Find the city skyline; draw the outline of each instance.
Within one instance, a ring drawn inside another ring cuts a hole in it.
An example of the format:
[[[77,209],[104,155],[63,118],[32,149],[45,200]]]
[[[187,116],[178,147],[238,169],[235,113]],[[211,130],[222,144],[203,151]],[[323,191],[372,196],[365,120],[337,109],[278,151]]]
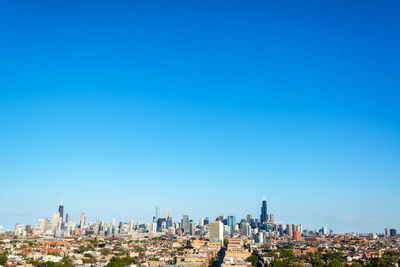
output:
[[[192,236],[192,223],[196,227],[203,227],[207,225],[213,226],[212,222],[220,222],[229,227],[231,235],[235,232],[236,227],[243,222],[250,222],[252,227],[261,229],[268,232],[273,231],[282,226],[286,227],[283,223],[275,222],[273,213],[267,214],[267,201],[264,196],[261,206],[260,219],[255,218],[249,213],[241,219],[233,215],[219,215],[214,219],[207,217],[203,217],[197,218],[199,223],[187,214],[181,214],[181,223],[179,224],[179,215],[174,221],[169,209],[165,208],[165,216],[161,218],[160,211],[160,206],[155,206],[155,213],[151,221],[135,221],[131,218],[127,221],[118,221],[114,218],[110,220],[112,226],[116,227],[125,224],[129,224],[129,228],[133,229],[133,225],[146,225],[146,230],[150,232],[162,232],[168,230],[172,227],[172,223],[178,223],[180,228],[182,229],[182,233],[190,233]],[[75,222],[71,217],[71,213],[66,213],[64,219],[64,205],[62,202],[58,207],[58,211],[54,212],[51,217],[38,218],[37,224],[29,224],[15,223],[15,231],[18,231],[22,228],[29,228],[34,231],[33,235],[37,230],[44,231],[40,234],[43,235],[47,228],[54,231],[50,234],[54,235],[55,231],[63,231],[70,236],[76,227],[81,230],[86,229],[105,221],[96,218],[95,222],[87,222],[85,213],[80,213],[79,221]],[[286,225],[295,225],[301,229],[300,232],[307,231],[321,231],[316,229],[304,229],[302,224],[292,224],[288,223]],[[14,231],[11,229],[5,229],[0,225],[0,231]],[[295,230],[289,231],[291,229],[290,226],[287,234],[292,235]],[[325,230],[322,232],[326,235],[329,233]],[[328,229],[325,225],[321,229]],[[219,238],[219,241],[223,241],[223,238]],[[162,223],[166,224],[161,228]],[[388,228],[385,228],[385,234]],[[82,231],[80,234],[85,235]],[[245,234],[250,236],[250,233]]]
[[[158,220],[171,218],[172,221],[180,221],[180,217],[182,220],[183,228],[189,228],[189,221],[197,222],[206,219],[209,223],[217,221],[220,218],[224,218],[227,220],[227,224],[230,225],[230,217],[233,217],[234,224],[237,224],[242,218],[249,222],[249,217],[263,225],[271,223],[278,225],[293,225],[293,223],[286,222],[279,220],[276,221],[274,213],[268,213],[268,202],[265,196],[263,196],[261,204],[261,210],[259,214],[246,213],[245,215],[223,214],[216,215],[215,218],[207,216],[191,217],[191,214],[182,214],[175,217],[171,215],[171,210],[165,207],[165,216],[160,216],[160,205],[155,206],[155,212],[153,215],[152,219],[147,219],[141,220],[137,218],[126,216],[125,221],[117,219],[111,215],[104,217],[89,216],[89,218],[96,218],[91,221],[87,219],[87,215],[83,212],[78,215],[71,217],[71,212],[66,212],[64,215],[64,205],[62,202],[58,207],[58,211],[52,213],[54,217],[46,216],[42,218],[37,218],[36,222],[30,223],[17,222],[13,225],[9,227],[4,227],[4,225],[0,225],[4,231],[11,230],[19,225],[36,225],[37,222],[44,219],[49,220],[52,222],[59,219],[62,224],[75,221],[79,222],[78,227],[82,228],[81,224],[93,225],[97,221],[111,221],[121,223],[132,223],[130,222],[141,224],[156,223],[158,226]],[[385,234],[386,229],[396,229],[389,225],[380,231],[372,232],[359,232],[350,230],[348,231],[334,231],[331,224],[327,227],[326,225],[304,225],[301,223],[297,223],[294,225],[300,225],[302,229],[309,231],[319,231],[320,229],[328,229],[334,233],[353,233],[368,234],[372,233],[381,234]],[[55,218],[55,214],[60,217]],[[188,221],[184,223],[185,219]]]
[[[380,232],[387,227],[400,229],[400,215],[398,211],[400,180],[400,80],[399,1],[263,1],[114,1],[7,1],[0,3],[0,29],[3,38],[0,47],[0,224],[12,228],[16,222],[31,223],[54,212],[54,203],[64,202],[63,214],[70,213],[75,221],[83,211],[89,221],[99,218],[127,221],[131,217],[146,221],[154,216],[154,205],[170,209],[171,214],[214,217],[222,214],[243,217],[249,212],[259,219],[259,200],[265,193],[276,221],[297,222],[309,227],[326,225],[336,232]]]

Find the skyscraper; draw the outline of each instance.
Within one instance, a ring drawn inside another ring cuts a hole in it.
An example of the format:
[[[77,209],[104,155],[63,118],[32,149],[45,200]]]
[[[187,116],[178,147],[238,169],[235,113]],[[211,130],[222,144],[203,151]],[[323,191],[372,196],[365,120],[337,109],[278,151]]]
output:
[[[58,230],[60,227],[61,226],[60,221],[61,220],[60,215],[60,214],[56,212],[54,213],[53,214],[51,223],[51,227],[53,231]]]
[[[69,223],[71,220],[71,215],[72,214],[68,213],[66,215],[66,223]]]
[[[156,223],[157,223],[157,222],[160,217],[160,208],[161,207],[157,206],[155,208],[155,216],[153,218],[153,222]]]
[[[59,206],[59,209],[58,209],[61,220],[63,223],[63,216],[64,208],[62,202]]]
[[[210,227],[210,232],[209,237],[210,241],[215,242],[222,242],[223,240],[223,225],[221,221],[213,221],[215,222],[211,222]]]
[[[182,218],[182,224],[183,232],[185,233],[189,233],[190,231],[190,226],[189,215],[183,215]]]
[[[165,218],[171,217],[170,216],[170,211],[171,210],[167,209],[165,211]]]
[[[261,214],[260,218],[261,224],[265,224],[268,222],[267,205],[267,201],[265,199],[262,201]]]
[[[82,230],[85,226],[85,216],[83,212],[80,217],[80,227]]]
[[[234,216],[228,216],[227,219],[227,224],[230,228],[230,233],[232,234],[234,232],[236,223],[236,217]]]

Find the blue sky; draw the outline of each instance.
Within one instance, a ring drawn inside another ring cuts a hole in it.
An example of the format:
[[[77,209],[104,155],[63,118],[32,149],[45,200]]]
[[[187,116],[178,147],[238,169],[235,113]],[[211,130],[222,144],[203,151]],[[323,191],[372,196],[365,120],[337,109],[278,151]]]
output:
[[[37,218],[50,217],[62,200],[75,221],[83,211],[89,220],[106,219],[150,221],[156,205],[169,209],[176,220],[186,213],[196,220],[201,216],[235,215],[240,218],[250,213],[259,218],[262,196],[267,195],[270,210],[278,222],[302,224],[311,229],[327,226],[335,231],[382,232],[385,227],[400,227],[399,203],[400,171],[400,54],[399,19],[400,3],[396,1],[111,1],[1,1],[0,6],[0,184],[0,225],[11,227],[16,223],[36,223]]]

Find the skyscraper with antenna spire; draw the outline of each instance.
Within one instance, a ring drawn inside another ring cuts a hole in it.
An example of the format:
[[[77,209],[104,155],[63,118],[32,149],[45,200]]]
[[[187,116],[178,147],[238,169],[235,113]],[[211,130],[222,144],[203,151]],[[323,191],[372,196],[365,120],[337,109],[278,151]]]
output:
[[[267,205],[267,201],[265,195],[263,198],[261,210],[260,220],[262,225],[267,224],[268,222]]]
[[[63,223],[63,217],[64,219],[63,215],[64,211],[63,203],[62,202],[59,206],[59,209],[58,209],[61,220]]]

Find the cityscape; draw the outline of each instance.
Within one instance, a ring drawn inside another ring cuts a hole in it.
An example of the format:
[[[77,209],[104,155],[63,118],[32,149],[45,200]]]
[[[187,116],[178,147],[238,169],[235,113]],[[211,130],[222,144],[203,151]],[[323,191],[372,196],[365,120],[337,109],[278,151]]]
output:
[[[248,214],[242,219],[238,219],[234,216],[218,216],[217,218],[201,217],[198,222],[190,219],[190,215],[184,214],[179,221],[173,220],[170,210],[165,209],[165,216],[161,216],[160,207],[156,205],[154,215],[151,222],[142,222],[130,220],[126,222],[106,221],[87,222],[85,214],[81,213],[79,222],[72,221],[70,212],[65,213],[64,205],[60,204],[57,211],[53,213],[51,218],[38,219],[37,225],[16,224],[13,230],[0,228],[0,265],[13,266],[37,265],[42,266],[141,266],[254,266],[366,266],[397,266],[400,262],[400,236],[395,228],[386,228],[382,234],[335,233],[324,226],[317,230],[307,230],[300,224],[275,224],[274,214],[268,213],[267,199],[261,201],[259,218]]]
[[[400,0],[75,0],[0,0],[0,267],[400,267]]]

